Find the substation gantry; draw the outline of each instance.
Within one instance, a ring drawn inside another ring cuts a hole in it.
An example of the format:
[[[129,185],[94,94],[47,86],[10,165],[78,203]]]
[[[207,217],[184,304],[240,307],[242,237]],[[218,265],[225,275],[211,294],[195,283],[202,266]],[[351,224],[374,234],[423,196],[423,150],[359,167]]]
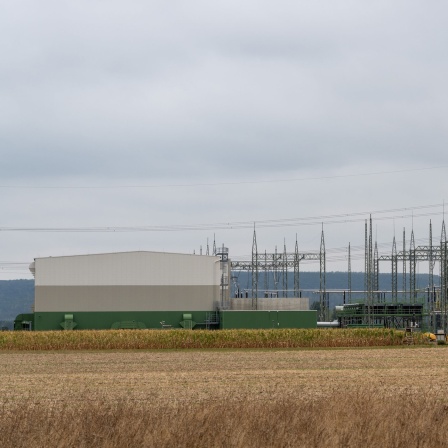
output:
[[[406,246],[405,230],[403,230],[403,250],[397,253],[395,237],[394,237],[391,255],[383,255],[377,258],[376,263],[387,261],[391,266],[391,295],[392,303],[396,303],[400,300],[412,304],[425,302],[426,312],[429,319],[428,325],[431,330],[443,329],[446,335],[448,320],[448,309],[447,305],[448,293],[447,289],[448,272],[447,267],[448,255],[445,225],[443,220],[440,243],[433,246],[432,227],[431,221],[429,227],[429,244],[415,247],[414,231],[411,232],[410,245],[407,251]],[[428,284],[423,290],[417,288],[416,275],[418,262],[428,262]],[[398,263],[402,263],[403,275],[402,290],[398,291]],[[439,285],[434,284],[434,269],[437,261],[439,265]],[[409,265],[409,289],[407,289],[407,272],[406,265]],[[378,284],[379,268],[373,273],[376,278],[375,283]]]
[[[362,296],[358,309],[352,299],[351,270],[351,248],[348,244],[348,277],[347,300],[348,310],[353,309],[355,314],[345,314],[347,323],[354,316],[359,325],[368,326],[407,326],[417,312],[420,325],[423,318],[427,318],[426,326],[435,331],[439,328],[447,332],[448,318],[448,247],[446,237],[445,225],[443,221],[440,244],[434,246],[431,221],[429,227],[429,244],[415,247],[414,231],[407,249],[405,230],[403,230],[403,250],[397,251],[396,239],[394,235],[391,255],[379,255],[377,242],[373,243],[372,232],[372,217],[365,221],[365,256],[364,291],[355,291]],[[231,260],[231,272],[242,271],[250,272],[251,288],[246,291],[246,297],[252,297],[252,309],[256,310],[258,306],[257,300],[260,294],[265,297],[300,297],[300,263],[304,261],[319,261],[319,321],[330,321],[329,296],[330,292],[326,285],[326,255],[324,233],[322,228],[320,250],[315,252],[299,252],[297,238],[294,252],[287,252],[285,243],[282,251],[258,253],[256,232],[254,228],[252,248],[252,256],[250,260]],[[391,289],[386,291],[379,288],[380,263],[390,262],[391,282]],[[428,286],[423,289],[418,289],[416,281],[417,263],[428,262]],[[434,271],[437,261],[440,267],[439,285],[434,283]],[[402,263],[402,290],[398,289],[398,264]],[[292,271],[294,278],[294,291],[288,290],[288,274]],[[407,280],[409,271],[409,285]]]
[[[320,265],[320,311],[319,318],[323,321],[329,320],[329,297],[326,292],[326,283],[325,276],[326,274],[324,233],[322,229],[320,252],[299,252],[297,238],[296,239],[294,252],[287,252],[285,242],[282,252],[278,252],[276,248],[274,253],[259,253],[257,247],[256,232],[254,228],[251,260],[240,261],[236,260],[231,261],[231,271],[245,271],[251,274],[251,287],[252,309],[258,309],[258,297],[260,293],[265,297],[282,297],[286,298],[293,294],[293,297],[301,297],[300,284],[300,263],[305,260],[312,261],[318,261]],[[288,271],[292,270],[294,278],[294,291],[288,290]],[[259,284],[261,276],[264,284]]]

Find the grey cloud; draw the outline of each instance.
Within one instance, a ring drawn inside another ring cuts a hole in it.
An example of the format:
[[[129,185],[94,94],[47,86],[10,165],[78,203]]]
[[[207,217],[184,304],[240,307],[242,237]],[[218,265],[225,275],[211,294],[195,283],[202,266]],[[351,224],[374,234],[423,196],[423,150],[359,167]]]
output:
[[[388,159],[391,164],[426,163],[428,157],[420,148],[429,148],[433,162],[443,163],[447,129],[443,113],[446,102],[446,28],[442,25],[447,7],[438,1],[429,8],[418,2],[381,2],[366,6],[353,1],[305,4],[257,2],[215,4],[194,2],[154,6],[141,1],[125,6],[120,2],[96,3],[86,2],[66,3],[46,1],[37,6],[32,1],[16,6],[10,3],[2,20],[1,50],[4,62],[0,72],[0,142],[4,159],[0,169],[3,179],[29,175],[42,179],[60,175],[152,179],[198,176],[212,172],[230,172],[234,176],[266,175],[315,168],[323,168]]]

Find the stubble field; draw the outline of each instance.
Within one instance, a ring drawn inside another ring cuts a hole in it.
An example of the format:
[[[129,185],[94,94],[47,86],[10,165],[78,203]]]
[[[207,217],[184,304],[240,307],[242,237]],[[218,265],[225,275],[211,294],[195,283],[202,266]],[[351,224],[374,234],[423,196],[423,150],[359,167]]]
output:
[[[202,446],[358,446],[362,443],[390,446],[447,446],[448,418],[448,348],[435,346],[377,349],[273,350],[227,350],[55,352],[0,352],[0,446]]]

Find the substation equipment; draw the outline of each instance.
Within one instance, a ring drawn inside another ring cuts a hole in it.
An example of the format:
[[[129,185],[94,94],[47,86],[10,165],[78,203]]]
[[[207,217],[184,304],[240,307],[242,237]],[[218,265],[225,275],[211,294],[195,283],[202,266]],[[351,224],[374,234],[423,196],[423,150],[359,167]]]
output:
[[[254,227],[251,258],[245,260],[229,258],[229,248],[216,246],[215,240],[211,256],[208,244],[206,254],[177,254],[147,251],[56,257],[36,258],[30,267],[35,277],[35,294],[34,313],[20,314],[15,321],[15,329],[49,330],[54,329],[163,328],[209,329],[246,328],[372,327],[409,328],[447,332],[447,246],[445,225],[443,221],[440,244],[433,244],[432,225],[430,221],[428,245],[416,247],[412,230],[408,248],[404,229],[402,250],[398,252],[395,236],[390,254],[380,256],[377,243],[372,239],[372,218],[365,221],[364,290],[352,290],[351,251],[349,243],[347,253],[347,288],[335,290],[327,287],[326,270],[327,266],[324,231],[322,227],[320,249],[316,251],[300,252],[296,236],[294,252],[287,252],[285,242],[282,251],[258,251],[256,232]],[[299,281],[302,262],[319,262],[319,289],[303,290]],[[419,262],[428,262],[428,281],[424,288],[419,288],[416,281],[417,266]],[[391,272],[391,286],[388,290],[379,288],[380,268],[384,264],[389,265],[385,272]],[[334,310],[330,309],[330,297],[333,293],[344,299]],[[311,294],[318,294],[319,310],[309,310]],[[249,283],[243,289],[238,283],[238,274],[245,271]],[[398,267],[402,267],[402,286],[398,288]],[[437,263],[440,269],[439,276],[433,275]]]
[[[287,252],[285,244],[282,251],[269,252],[258,251],[256,233],[254,228],[251,260],[232,261],[232,272],[246,271],[251,284],[243,292],[243,296],[251,298],[253,310],[259,309],[260,300],[269,297],[301,297],[303,293],[318,294],[319,313],[317,326],[360,327],[412,328],[447,334],[448,314],[447,304],[448,292],[448,250],[444,220],[442,224],[440,243],[433,244],[432,222],[429,223],[429,240],[427,245],[415,247],[415,237],[412,229],[408,248],[405,229],[403,229],[403,250],[398,252],[395,236],[390,254],[380,256],[377,242],[373,243],[372,230],[372,217],[365,221],[364,280],[364,290],[352,290],[351,249],[349,244],[347,250],[347,289],[327,289],[325,236],[322,228],[320,250],[315,252],[299,252],[297,238],[294,252]],[[319,263],[319,288],[314,290],[302,290],[300,284],[300,265],[305,261],[314,261]],[[417,267],[418,262],[428,262],[427,284],[422,288],[418,287],[416,279]],[[379,289],[380,266],[388,265],[389,269],[383,271],[390,273],[391,281],[390,289]],[[342,304],[336,306],[334,312],[330,309],[330,297],[333,293],[342,298]],[[402,268],[402,286],[398,288],[398,267]],[[293,290],[288,290],[288,274],[293,276]],[[437,282],[434,274],[436,263],[440,264]],[[235,287],[237,294],[241,291],[239,287]],[[334,316],[338,322],[330,320]]]

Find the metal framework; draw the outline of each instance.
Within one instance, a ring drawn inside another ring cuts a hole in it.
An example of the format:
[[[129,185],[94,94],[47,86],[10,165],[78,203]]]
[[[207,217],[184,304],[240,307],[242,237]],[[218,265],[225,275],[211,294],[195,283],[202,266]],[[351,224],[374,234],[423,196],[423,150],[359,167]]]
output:
[[[324,231],[322,227],[321,237],[320,254],[319,258],[320,260],[320,321],[329,321],[329,297],[326,291],[326,257],[325,246]]]
[[[342,325],[348,327],[357,327],[362,326],[371,327],[404,328],[412,326],[421,326],[424,317],[423,304],[396,303],[391,304],[377,303],[370,306],[369,312],[366,304],[356,304],[346,305],[337,313]]]
[[[406,275],[407,275],[406,270],[406,264],[405,260],[407,259],[406,250],[406,232],[404,227],[403,230],[403,247],[402,256],[403,261],[402,265],[403,271],[403,279],[402,296],[402,300],[406,300],[406,290],[407,286]]]
[[[252,279],[252,309],[256,310],[258,306],[257,300],[258,298],[258,271],[259,267],[258,262],[258,256],[256,236],[256,232],[254,227],[253,241],[252,250],[252,261],[251,265]]]
[[[409,251],[406,251],[405,244],[405,231],[403,231],[403,251],[396,253],[395,237],[393,243],[392,254],[379,256],[379,261],[390,261],[392,264],[392,302],[398,302],[397,277],[397,265],[399,260],[403,265],[403,281],[402,298],[405,302],[407,297],[410,304],[415,304],[419,301],[418,294],[424,293],[427,304],[427,311],[429,318],[429,327],[434,331],[441,328],[446,334],[448,321],[447,314],[447,280],[448,276],[447,267],[447,244],[446,237],[445,224],[443,221],[441,236],[440,245],[433,245],[432,224],[430,221],[429,234],[429,244],[415,247],[414,231],[411,232]],[[428,262],[428,286],[423,290],[419,290],[416,283],[416,273],[417,263],[422,261]],[[436,261],[440,263],[440,287],[436,288],[434,284],[434,276],[433,274]],[[406,269],[407,262],[409,265],[409,295],[407,294]]]
[[[410,248],[409,254],[410,276],[410,299],[411,303],[415,303],[417,297],[416,286],[416,257],[415,244],[414,233],[412,229],[411,233]]]
[[[299,266],[300,256],[298,248],[297,233],[296,236],[295,246],[294,259],[294,266],[298,268],[294,270],[294,296],[299,298],[300,294],[300,273]]]
[[[252,255],[251,260],[231,260],[231,271],[245,271],[251,273],[251,287],[252,309],[256,310],[258,307],[258,303],[257,299],[260,293],[259,282],[260,273],[263,273],[264,295],[268,293],[277,297],[281,296],[287,298],[290,293],[288,290],[288,271],[293,271],[294,279],[294,297],[300,297],[300,263],[304,260],[320,262],[320,313],[319,318],[323,320],[329,319],[329,297],[326,291],[326,257],[324,237],[324,232],[322,228],[320,252],[299,253],[297,238],[296,236],[295,248],[294,252],[287,252],[285,241],[282,252],[277,252],[277,246],[272,254],[265,251],[263,255],[259,255],[257,246],[256,231],[254,227],[252,247]],[[271,273],[272,273],[274,291],[269,291],[269,279]],[[279,292],[279,285],[281,279],[281,289]]]
[[[348,302],[349,304],[352,303],[352,286],[351,267],[351,248],[350,243],[349,241],[348,250],[348,291],[349,289],[348,296]]]
[[[378,324],[378,307],[382,305],[395,306],[414,305],[423,306],[421,314],[426,316],[431,330],[443,329],[446,334],[448,321],[448,290],[448,249],[444,221],[442,225],[440,244],[433,245],[433,231],[431,221],[429,228],[429,244],[416,247],[414,233],[412,229],[408,250],[406,246],[406,232],[403,228],[403,250],[398,253],[396,240],[394,235],[391,255],[379,255],[377,242],[372,237],[372,217],[365,221],[365,262],[364,291],[357,292],[364,297],[363,316],[361,320],[363,325],[373,326]],[[258,254],[256,231],[254,226],[252,250],[252,257],[250,261],[231,260],[231,271],[245,271],[251,273],[251,289],[252,307],[255,311],[258,307],[259,283],[260,272],[264,277],[264,293],[266,297],[288,297],[292,292],[288,290],[288,272],[294,271],[294,297],[300,297],[300,263],[305,260],[319,262],[319,301],[320,307],[319,318],[322,322],[330,319],[329,294],[337,291],[327,291],[326,282],[326,255],[324,231],[322,226],[320,252],[299,252],[297,234],[294,252],[287,252],[285,240],[282,252],[277,251]],[[389,261],[391,268],[391,291],[381,291],[379,282],[380,276],[380,262]],[[419,290],[416,280],[417,262],[428,262],[428,286]],[[410,320],[408,312],[391,314],[389,319],[382,315],[380,320],[384,323],[404,324]],[[348,249],[348,304],[353,304],[351,274],[351,247],[349,242]],[[434,272],[436,261],[440,266],[440,286],[434,285]],[[402,290],[398,290],[398,263],[402,264],[403,279]],[[269,290],[271,276],[273,290]],[[409,290],[407,280],[407,272],[409,272]],[[390,299],[390,303],[386,303],[386,294]],[[388,311],[394,308],[387,307],[382,309]]]
[[[447,268],[447,244],[446,235],[445,222],[443,222],[442,227],[440,247],[440,277],[441,281],[440,290],[440,302],[439,306],[441,314],[441,326],[445,333],[447,329]]]
[[[397,301],[397,253],[395,235],[393,239],[392,252],[391,261],[392,283],[392,301],[395,302]]]

